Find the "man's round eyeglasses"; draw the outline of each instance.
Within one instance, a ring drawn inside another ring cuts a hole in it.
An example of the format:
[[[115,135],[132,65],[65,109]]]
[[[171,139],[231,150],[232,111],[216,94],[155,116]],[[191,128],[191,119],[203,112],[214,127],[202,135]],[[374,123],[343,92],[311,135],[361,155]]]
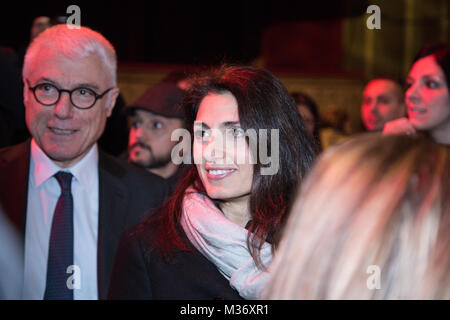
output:
[[[40,83],[33,87],[31,87],[27,79],[27,81],[29,88],[33,93],[36,100],[41,104],[45,106],[50,106],[54,105],[58,103],[62,92],[66,92],[69,94],[71,102],[76,108],[83,109],[88,109],[94,106],[98,99],[100,99],[107,93],[115,87],[112,87],[100,94],[98,94],[90,88],[82,87],[76,88],[72,90],[61,89],[52,84],[48,83]]]

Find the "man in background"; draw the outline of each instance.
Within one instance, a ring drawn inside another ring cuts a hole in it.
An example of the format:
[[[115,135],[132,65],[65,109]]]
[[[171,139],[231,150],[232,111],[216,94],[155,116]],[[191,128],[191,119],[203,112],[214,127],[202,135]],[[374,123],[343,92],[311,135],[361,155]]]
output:
[[[181,106],[185,91],[180,88],[175,82],[168,81],[164,81],[150,88],[139,98],[133,103],[127,107],[127,112],[130,116],[131,127],[129,132],[128,155],[128,161],[153,173],[165,179],[168,183],[172,192],[180,177],[182,176],[184,165],[178,165],[172,162],[171,155],[172,149],[179,141],[171,141],[171,135],[174,130],[184,128],[184,113]]]
[[[383,128],[386,122],[405,116],[406,112],[403,95],[403,91],[401,85],[392,79],[384,78],[377,78],[368,82],[364,89],[363,95],[363,99],[361,107],[361,117],[366,130],[371,131],[381,131]]]

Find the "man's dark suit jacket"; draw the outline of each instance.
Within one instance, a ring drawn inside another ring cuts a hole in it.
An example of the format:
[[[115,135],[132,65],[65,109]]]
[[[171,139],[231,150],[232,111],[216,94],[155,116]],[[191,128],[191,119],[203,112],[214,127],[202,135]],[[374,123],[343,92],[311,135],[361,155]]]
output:
[[[105,299],[108,293],[110,277],[115,254],[121,234],[125,228],[137,223],[153,209],[160,205],[167,195],[168,191],[167,185],[164,179],[128,164],[122,163],[99,150],[99,221],[97,257],[98,261],[98,292],[99,299]],[[25,227],[27,207],[27,197],[30,162],[30,139],[20,145],[0,149],[0,204],[8,217],[23,235],[25,234]]]

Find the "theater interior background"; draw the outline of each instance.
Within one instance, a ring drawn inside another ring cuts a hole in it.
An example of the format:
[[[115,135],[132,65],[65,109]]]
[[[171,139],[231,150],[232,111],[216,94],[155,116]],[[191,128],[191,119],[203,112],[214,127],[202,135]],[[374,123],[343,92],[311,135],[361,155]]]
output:
[[[35,17],[65,15],[68,5],[77,4],[81,10],[81,24],[102,32],[115,45],[119,60],[119,86],[126,103],[130,103],[167,74],[173,70],[187,71],[224,62],[247,64],[266,68],[276,74],[290,91],[300,90],[312,96],[318,103],[321,114],[326,114],[329,108],[345,110],[350,117],[353,132],[361,130],[359,110],[363,86],[366,80],[376,76],[391,76],[403,82],[414,55],[423,43],[450,40],[450,2],[446,0],[390,0],[294,1],[167,1],[55,1],[51,2],[41,1],[2,5],[0,46],[10,47],[19,52],[28,45],[31,23]],[[366,9],[373,4],[379,6],[381,29],[369,29],[366,24],[370,16]]]

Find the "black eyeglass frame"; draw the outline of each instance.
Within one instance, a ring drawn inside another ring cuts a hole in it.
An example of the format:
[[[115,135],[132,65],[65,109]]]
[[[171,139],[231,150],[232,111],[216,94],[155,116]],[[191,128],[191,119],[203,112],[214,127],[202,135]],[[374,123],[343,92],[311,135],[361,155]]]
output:
[[[85,87],[78,87],[72,90],[63,89],[59,88],[53,84],[51,83],[46,82],[40,83],[31,88],[31,86],[28,80],[26,80],[28,84],[29,90],[31,90],[37,102],[45,106],[51,106],[56,105],[59,101],[61,97],[61,93],[66,91],[69,95],[72,105],[78,109],[84,110],[92,108],[96,103],[99,99],[100,99],[110,91],[116,87],[112,87],[100,94],[98,94],[93,90],[89,88]],[[36,90],[39,86],[43,86],[41,85],[50,85],[54,87],[58,92],[58,96],[56,101],[50,104],[48,104],[41,102],[38,98],[36,94]],[[75,104],[72,99],[72,93],[81,89],[87,90],[93,93],[95,98],[94,102],[88,107],[80,107]]]

